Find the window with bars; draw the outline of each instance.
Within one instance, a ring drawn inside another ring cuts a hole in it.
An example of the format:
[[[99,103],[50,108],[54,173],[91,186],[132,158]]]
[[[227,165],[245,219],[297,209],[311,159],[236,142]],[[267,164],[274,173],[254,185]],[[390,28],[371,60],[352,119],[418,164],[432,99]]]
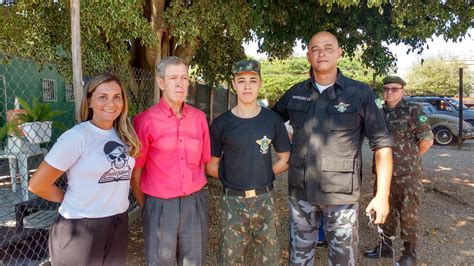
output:
[[[55,102],[57,101],[57,97],[56,80],[52,79],[43,79],[43,101],[46,102]]]
[[[66,102],[74,102],[74,93],[72,84],[67,83],[66,85],[65,83],[65,97]]]
[[[4,5],[5,6],[11,6],[16,3],[15,2],[14,0],[13,0],[0,0],[0,6]]]

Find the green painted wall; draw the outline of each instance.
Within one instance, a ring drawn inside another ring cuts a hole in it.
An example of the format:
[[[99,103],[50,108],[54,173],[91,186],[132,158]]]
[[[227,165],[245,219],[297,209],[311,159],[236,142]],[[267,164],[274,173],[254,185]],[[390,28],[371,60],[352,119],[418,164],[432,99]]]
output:
[[[46,66],[42,67],[29,60],[19,58],[15,58],[9,61],[5,61],[3,56],[0,53],[0,76],[4,81],[0,80],[0,123],[3,127],[6,119],[6,110],[14,109],[14,102],[15,96],[24,99],[31,104],[33,97],[37,97],[43,103],[43,79],[52,79],[56,81],[56,101],[52,102],[47,102],[56,110],[62,110],[66,112],[56,119],[66,126],[66,130],[74,125],[74,102],[67,102],[65,87],[66,82],[53,66]],[[53,126],[53,140],[45,146],[50,146],[63,131],[63,130]]]

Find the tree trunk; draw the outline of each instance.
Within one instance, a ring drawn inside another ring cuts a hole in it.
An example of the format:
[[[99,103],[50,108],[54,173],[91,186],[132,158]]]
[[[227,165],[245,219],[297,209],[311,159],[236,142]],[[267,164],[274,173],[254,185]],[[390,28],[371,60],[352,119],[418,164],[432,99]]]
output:
[[[80,0],[75,0],[70,2],[71,22],[71,47],[73,70],[73,86],[74,92],[75,112],[75,116],[76,122],[80,122],[80,108],[82,100],[83,95],[82,78],[82,63],[81,56],[82,54],[80,42]]]
[[[153,68],[156,76],[156,67],[162,57],[174,55],[180,57],[188,64],[190,64],[193,58],[194,50],[187,45],[175,47],[174,39],[173,38],[168,31],[168,29],[164,27],[164,21],[163,14],[168,7],[169,3],[165,0],[149,0],[144,8],[145,15],[149,20],[152,27],[155,33],[158,43],[154,48],[147,48],[140,45],[136,45],[137,49],[135,52],[136,57],[141,58],[136,66],[142,68]],[[154,86],[154,103],[158,102],[160,97],[160,90],[155,81]]]
[[[153,66],[156,76],[156,67],[160,60],[162,56],[162,50],[163,36],[166,30],[163,27],[164,23],[163,17],[163,13],[165,9],[166,4],[166,0],[151,0],[149,5],[151,9],[150,18],[150,22],[158,40],[158,45],[155,46],[154,49],[147,49],[146,57],[149,64]],[[160,90],[156,82],[154,82],[154,103],[158,102],[160,98]],[[165,40],[166,43],[166,37]]]

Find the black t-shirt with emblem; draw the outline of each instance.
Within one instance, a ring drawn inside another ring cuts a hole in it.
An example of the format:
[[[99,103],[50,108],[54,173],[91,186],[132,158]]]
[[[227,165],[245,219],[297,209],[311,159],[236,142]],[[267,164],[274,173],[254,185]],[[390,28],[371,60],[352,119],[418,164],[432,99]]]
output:
[[[234,115],[230,110],[217,117],[213,122],[210,129],[211,149],[212,156],[221,158],[219,166],[219,177],[224,187],[237,190],[245,190],[262,188],[271,184],[274,180],[275,176],[272,170],[271,145],[273,146],[276,152],[285,152],[290,150],[290,143],[286,129],[279,115],[268,109],[261,108],[260,114],[252,118],[241,118]]]

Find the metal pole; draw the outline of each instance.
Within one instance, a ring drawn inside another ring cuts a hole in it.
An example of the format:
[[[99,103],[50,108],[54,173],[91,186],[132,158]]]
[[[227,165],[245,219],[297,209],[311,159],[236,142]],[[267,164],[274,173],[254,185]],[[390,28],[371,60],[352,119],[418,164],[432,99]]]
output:
[[[154,84],[153,91],[153,103],[155,104],[159,102],[161,98],[161,90],[158,84],[158,78],[157,67],[161,59],[161,56],[157,54],[156,54],[155,58],[154,69],[154,79],[153,86]]]
[[[5,123],[6,121],[6,114],[8,110],[7,101],[7,96],[6,81],[4,76],[0,76],[0,80],[2,80],[3,87],[4,91],[4,101],[5,107],[4,105],[5,111]]]
[[[75,117],[77,122],[79,121],[80,107],[82,99],[83,94],[82,79],[82,68],[80,38],[80,0],[71,0],[70,5],[71,11],[71,51],[72,57],[73,79],[74,98],[75,104]]]
[[[232,91],[231,93],[232,84],[231,82],[227,82],[227,110],[230,110],[232,108],[231,103]]]
[[[376,73],[373,73],[372,87],[375,92],[376,86]]]
[[[211,124],[214,118],[214,92],[215,94],[213,87],[210,86],[209,89],[209,120],[209,124]]]
[[[459,68],[459,111],[459,122],[458,139],[457,137],[458,143],[458,149],[461,150],[462,148],[462,143],[463,123],[463,68]]]

